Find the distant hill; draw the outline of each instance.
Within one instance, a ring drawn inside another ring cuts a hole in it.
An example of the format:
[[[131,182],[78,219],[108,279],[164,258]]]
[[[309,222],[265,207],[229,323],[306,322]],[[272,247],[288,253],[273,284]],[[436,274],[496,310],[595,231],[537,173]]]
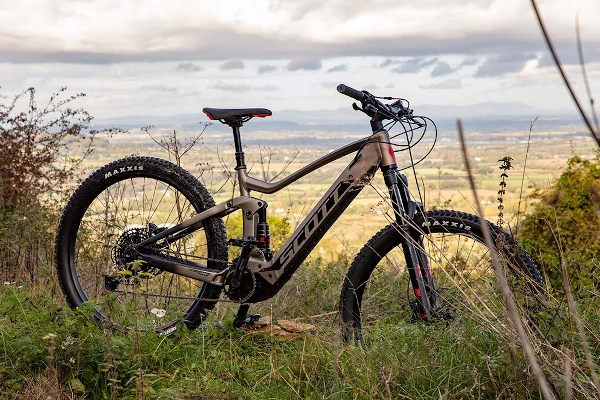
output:
[[[413,114],[427,116],[435,122],[441,134],[448,132],[455,132],[456,118],[461,118],[466,129],[479,132],[497,132],[528,131],[531,121],[538,117],[535,127],[537,131],[583,131],[583,127],[577,115],[553,115],[518,102],[499,102],[490,101],[466,106],[446,105],[410,105],[415,109]],[[248,123],[243,128],[243,132],[269,132],[271,138],[277,137],[278,133],[307,132],[354,133],[360,134],[368,133],[369,128],[368,119],[364,114],[354,111],[348,106],[340,109],[310,111],[288,110],[273,110],[273,116],[263,119],[258,119]],[[126,129],[138,129],[144,126],[151,125],[158,129],[176,129],[184,132],[198,130],[200,122],[208,122],[206,115],[200,113],[162,116],[151,115],[147,116],[137,115],[96,120],[96,128],[117,126]],[[206,132],[207,136],[229,132],[229,128],[215,121]]]

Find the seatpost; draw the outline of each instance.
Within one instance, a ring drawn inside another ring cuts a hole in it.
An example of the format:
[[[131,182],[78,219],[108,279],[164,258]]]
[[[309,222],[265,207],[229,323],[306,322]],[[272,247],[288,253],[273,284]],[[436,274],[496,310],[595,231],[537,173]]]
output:
[[[241,121],[236,121],[236,123],[232,123],[231,125],[233,132],[234,140],[234,144],[236,152],[235,155],[236,161],[236,165],[235,170],[242,169],[246,169],[245,158],[241,142],[240,129],[241,125]]]
[[[247,196],[249,195],[248,191],[245,186],[246,171],[245,158],[241,141],[240,128],[242,125],[242,119],[235,119],[229,123],[230,127],[232,128],[234,140],[235,151],[236,165],[235,169],[237,173],[238,182],[241,196]]]

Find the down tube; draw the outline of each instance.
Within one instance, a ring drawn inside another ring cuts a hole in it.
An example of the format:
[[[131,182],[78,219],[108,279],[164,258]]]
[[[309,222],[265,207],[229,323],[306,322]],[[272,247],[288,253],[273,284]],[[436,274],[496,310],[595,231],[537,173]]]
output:
[[[277,291],[285,284],[330,228],[364,187],[363,185],[353,185],[351,181],[336,181],[334,186],[295,232],[294,236],[288,240],[277,254],[270,267],[261,271],[261,276],[270,283],[274,285],[273,289]]]

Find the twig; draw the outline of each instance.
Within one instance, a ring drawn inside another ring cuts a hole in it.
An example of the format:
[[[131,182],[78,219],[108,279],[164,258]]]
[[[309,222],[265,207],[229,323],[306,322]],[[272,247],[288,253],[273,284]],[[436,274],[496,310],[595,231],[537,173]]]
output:
[[[594,99],[592,95],[588,79],[583,56],[582,41],[581,41],[579,20],[579,16],[577,13],[576,20],[576,32],[577,44],[579,60],[581,68],[587,95],[590,103],[591,110],[592,116],[594,120],[596,131],[600,132],[600,126],[596,112],[594,106]]]
[[[583,109],[580,104],[571,86],[559,60],[556,52],[544,25],[542,18],[538,10],[535,0],[530,0],[538,22],[546,42],[555,64],[559,71],[564,83],[568,90],[581,116],[589,130],[590,134],[595,140],[598,146],[600,147],[600,135],[596,133]]]
[[[530,343],[526,333],[521,319],[518,313],[516,304],[499,261],[497,253],[494,251],[490,251],[491,260],[506,303],[506,308],[509,316],[514,324],[519,339],[523,347],[525,353],[531,365],[533,373],[537,380],[543,395],[545,399],[556,399],[549,386],[545,375],[539,364],[535,353]],[[478,197],[467,151],[462,124],[461,120],[457,120],[457,128],[467,175],[481,222],[482,233],[486,244],[492,250],[496,247],[494,243]]]
[[[527,161],[530,148],[532,131],[534,125],[538,118],[537,115],[534,120],[530,122],[530,125],[526,151],[523,168],[522,177],[519,196],[519,200],[517,208],[516,218],[515,235],[516,236],[518,232],[519,224],[520,209],[522,200],[524,181]]]

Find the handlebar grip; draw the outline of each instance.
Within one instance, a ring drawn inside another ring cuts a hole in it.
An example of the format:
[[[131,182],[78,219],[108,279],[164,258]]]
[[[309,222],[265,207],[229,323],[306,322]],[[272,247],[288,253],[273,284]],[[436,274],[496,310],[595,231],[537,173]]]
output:
[[[338,85],[337,89],[339,93],[343,94],[362,102],[363,101],[365,100],[365,93],[352,88],[343,84],[339,84],[341,85]]]

